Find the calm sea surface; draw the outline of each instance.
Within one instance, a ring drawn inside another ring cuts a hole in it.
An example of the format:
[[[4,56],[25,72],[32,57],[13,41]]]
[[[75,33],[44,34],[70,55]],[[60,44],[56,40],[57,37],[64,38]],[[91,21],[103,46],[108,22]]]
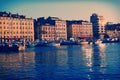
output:
[[[108,44],[90,45],[85,45],[65,46],[61,46],[57,48],[53,47],[44,47],[34,48],[30,48],[23,52],[15,53],[0,53],[0,80],[120,80],[120,43],[106,43]]]

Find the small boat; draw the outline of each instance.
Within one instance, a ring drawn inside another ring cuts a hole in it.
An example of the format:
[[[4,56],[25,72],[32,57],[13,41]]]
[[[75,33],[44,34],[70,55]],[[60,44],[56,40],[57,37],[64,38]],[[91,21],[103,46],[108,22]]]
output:
[[[82,41],[77,44],[85,45],[89,43],[86,41]]]
[[[36,47],[40,47],[45,46],[47,46],[45,45],[49,43],[46,41],[37,41],[39,42],[35,42],[34,45]]]
[[[60,45],[60,43],[56,42],[49,42],[45,44],[45,46],[49,46],[50,48],[50,46],[59,47]]]
[[[108,39],[104,39],[103,42],[104,43],[114,43],[119,42],[119,39],[117,38],[106,38]]]
[[[84,45],[88,44],[90,43],[86,40],[81,40],[77,42],[79,43],[77,44]]]
[[[77,42],[75,41],[63,41],[59,44],[64,45],[77,45]]]
[[[19,51],[19,46],[16,44],[0,44],[0,52],[14,52]]]

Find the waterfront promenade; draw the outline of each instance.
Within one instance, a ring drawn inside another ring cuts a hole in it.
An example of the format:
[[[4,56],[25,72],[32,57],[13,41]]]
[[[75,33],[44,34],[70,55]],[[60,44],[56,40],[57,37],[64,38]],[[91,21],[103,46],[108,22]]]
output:
[[[118,80],[120,75],[120,51],[120,43],[103,43],[105,44],[93,45],[78,45],[70,46],[50,47],[43,47],[31,48],[27,48],[26,51],[22,51],[15,53],[12,52],[8,53],[0,53],[0,80]]]

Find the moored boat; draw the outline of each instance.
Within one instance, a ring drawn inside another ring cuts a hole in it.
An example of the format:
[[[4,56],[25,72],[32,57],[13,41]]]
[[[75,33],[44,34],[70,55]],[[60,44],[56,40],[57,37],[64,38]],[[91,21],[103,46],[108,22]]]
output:
[[[56,42],[50,42],[45,44],[46,46],[50,46],[59,47],[60,45],[60,43]]]
[[[59,44],[64,45],[77,45],[77,42],[75,41],[63,41]]]
[[[84,40],[80,40],[79,39],[78,44],[83,45],[89,44],[89,42],[87,40],[83,39]]]
[[[119,42],[119,39],[117,38],[106,38],[105,40],[104,38],[102,42],[105,43],[114,43]]]
[[[14,52],[19,51],[19,46],[16,44],[0,44],[0,52]]]
[[[83,45],[85,45],[89,43],[90,42],[85,41],[82,41],[78,42],[78,44]]]

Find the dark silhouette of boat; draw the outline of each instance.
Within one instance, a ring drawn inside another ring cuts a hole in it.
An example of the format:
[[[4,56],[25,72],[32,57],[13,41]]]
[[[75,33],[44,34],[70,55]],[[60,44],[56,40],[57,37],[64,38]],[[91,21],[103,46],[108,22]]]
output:
[[[15,52],[19,51],[19,46],[16,44],[0,44],[0,52]]]

